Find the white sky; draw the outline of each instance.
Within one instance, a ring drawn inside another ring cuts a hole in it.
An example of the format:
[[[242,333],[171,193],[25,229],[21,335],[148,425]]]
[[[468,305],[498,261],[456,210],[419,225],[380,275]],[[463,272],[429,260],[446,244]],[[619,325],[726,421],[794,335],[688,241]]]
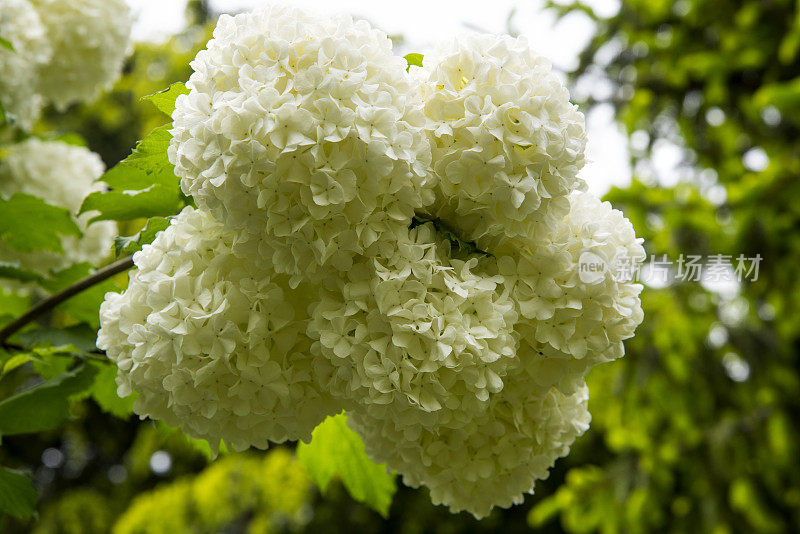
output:
[[[324,15],[344,12],[367,19],[391,35],[402,35],[405,39],[399,54],[414,51],[425,54],[436,42],[473,29],[495,33],[507,32],[509,16],[512,12],[511,27],[521,35],[526,37],[537,52],[549,58],[557,70],[567,70],[575,67],[578,54],[592,36],[595,26],[583,13],[573,13],[557,23],[554,12],[542,10],[544,0],[403,0],[399,2],[382,0],[294,0],[291,4]],[[593,193],[602,194],[612,185],[627,185],[630,181],[631,171],[628,161],[627,139],[613,119],[611,107],[601,106],[587,116],[588,136],[587,155],[590,161],[581,173]],[[185,0],[128,0],[138,16],[133,35],[137,40],[159,40],[183,29]],[[212,7],[218,11],[232,11],[248,9],[265,2],[265,0],[212,0]],[[619,0],[593,0],[589,2],[599,15],[612,15],[618,8]]]

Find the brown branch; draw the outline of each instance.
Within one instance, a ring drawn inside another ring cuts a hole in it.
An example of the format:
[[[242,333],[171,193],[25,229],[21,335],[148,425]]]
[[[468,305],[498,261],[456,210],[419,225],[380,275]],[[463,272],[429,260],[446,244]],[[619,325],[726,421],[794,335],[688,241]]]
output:
[[[54,308],[58,305],[75,295],[117,274],[125,271],[133,267],[133,260],[130,256],[119,260],[100,269],[94,273],[59,292],[41,301],[35,305],[24,314],[7,325],[0,330],[0,343],[5,345],[5,341],[23,327],[45,312]]]

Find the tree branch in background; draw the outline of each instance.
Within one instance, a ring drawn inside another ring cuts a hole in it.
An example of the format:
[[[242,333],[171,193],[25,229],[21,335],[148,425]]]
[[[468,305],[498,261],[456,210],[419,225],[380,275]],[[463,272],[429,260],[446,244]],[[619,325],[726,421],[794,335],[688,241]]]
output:
[[[100,269],[94,273],[59,292],[39,302],[24,314],[7,325],[0,330],[0,344],[5,345],[5,341],[27,324],[31,322],[43,313],[54,308],[71,297],[117,274],[125,271],[133,267],[133,260],[131,256],[119,260]]]

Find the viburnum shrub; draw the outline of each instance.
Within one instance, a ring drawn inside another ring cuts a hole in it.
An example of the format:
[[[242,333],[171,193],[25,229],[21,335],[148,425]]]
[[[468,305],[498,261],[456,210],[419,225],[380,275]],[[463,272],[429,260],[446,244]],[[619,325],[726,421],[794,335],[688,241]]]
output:
[[[441,45],[416,68],[393,55],[390,38],[365,22],[344,17],[316,18],[290,8],[271,7],[249,14],[222,16],[207,47],[194,58],[187,94],[177,97],[168,155],[185,193],[198,207],[186,207],[153,242],[134,255],[136,269],[124,294],[109,293],[102,307],[98,344],[118,366],[119,395],[139,392],[134,409],[139,415],[163,420],[218,447],[222,440],[235,450],[291,439],[309,440],[313,429],[328,416],[346,410],[349,425],[362,437],[369,457],[400,473],[409,486],[427,485],[433,501],[483,517],[495,506],[518,504],[589,425],[585,375],[594,365],[623,356],[623,344],[642,320],[638,284],[614,275],[610,268],[585,283],[580,276],[581,256],[589,251],[606,265],[642,262],[645,253],[627,218],[588,193],[577,175],[584,163],[585,121],[545,59],[532,52],[522,38],[470,35]]]

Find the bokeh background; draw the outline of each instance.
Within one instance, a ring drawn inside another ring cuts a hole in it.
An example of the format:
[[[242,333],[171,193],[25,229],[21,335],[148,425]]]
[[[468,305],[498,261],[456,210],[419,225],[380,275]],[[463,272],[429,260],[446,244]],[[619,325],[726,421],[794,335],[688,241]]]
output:
[[[320,496],[288,447],[225,456],[211,464],[207,449],[165,426],[105,414],[90,399],[73,406],[73,419],[56,432],[3,439],[1,463],[31,468],[40,497],[39,518],[25,522],[3,517],[0,532],[70,533],[291,532],[627,532],[800,532],[800,341],[800,87],[800,5],[794,0],[599,0],[588,4],[515,0],[472,1],[334,2],[294,1],[317,11],[345,11],[368,19],[392,35],[400,53],[424,52],[436,41],[465,30],[523,35],[560,70],[588,119],[591,164],[582,172],[592,191],[603,194],[630,218],[652,257],[713,254],[762,256],[758,280],[724,285],[675,279],[651,282],[641,295],[646,316],[624,359],[595,369],[589,377],[592,426],[520,507],[496,511],[482,522],[432,506],[425,491],[400,487],[387,520],[351,499],[339,484]],[[138,99],[188,77],[188,62],[207,40],[217,15],[253,6],[253,1],[131,0],[140,17],[135,29],[136,49],[115,89],[91,106],[76,106],[63,113],[49,112],[40,129],[79,133],[110,166],[126,156],[137,139],[163,121],[156,110]]]

